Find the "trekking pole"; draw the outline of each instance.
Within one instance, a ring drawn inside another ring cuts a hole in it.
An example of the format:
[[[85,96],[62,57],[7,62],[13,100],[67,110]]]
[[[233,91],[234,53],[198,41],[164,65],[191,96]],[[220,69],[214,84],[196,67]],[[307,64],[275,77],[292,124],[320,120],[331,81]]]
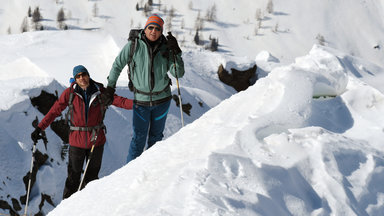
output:
[[[180,90],[178,78],[176,68],[176,56],[174,52],[175,51],[172,51],[173,57],[173,63],[175,71],[177,87],[178,91],[179,105],[180,109],[181,119],[182,127],[184,127],[183,112],[182,107],[182,103]],[[168,35],[172,36],[172,33],[170,32],[168,32]]]
[[[184,123],[183,116],[182,106],[181,95],[179,85],[178,77],[176,74],[176,80],[177,84],[178,94],[180,109],[181,117],[182,127],[184,127]]]
[[[83,176],[82,176],[80,184],[78,190],[79,192],[81,189],[82,185],[85,178],[86,172],[89,165],[90,161],[92,157],[95,144],[93,144],[91,150],[89,157],[87,161]]]
[[[82,186],[83,182],[84,181],[87,170],[88,167],[90,162],[93,155],[93,151],[95,146],[98,135],[98,134],[100,131],[100,129],[98,129],[97,135],[96,133],[92,136],[91,141],[92,142],[93,140],[93,145],[92,145],[90,153],[87,161],[86,166],[84,170],[84,173],[81,179],[79,186],[78,191],[80,191]],[[105,113],[108,107],[104,107],[102,111],[102,123],[105,117]]]
[[[31,185],[32,175],[33,170],[33,166],[35,159],[34,155],[35,157],[36,147],[37,141],[34,141],[32,153],[32,157],[30,169],[28,185],[26,201],[26,205],[24,213],[25,216],[27,215],[27,211],[28,207],[29,197]]]

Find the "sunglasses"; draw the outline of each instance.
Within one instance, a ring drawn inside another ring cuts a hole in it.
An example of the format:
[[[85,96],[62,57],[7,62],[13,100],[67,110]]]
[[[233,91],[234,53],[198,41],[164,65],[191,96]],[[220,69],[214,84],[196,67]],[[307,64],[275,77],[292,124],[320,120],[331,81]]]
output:
[[[152,31],[154,29],[157,31],[161,31],[161,28],[153,26],[150,26],[149,25],[148,30]]]
[[[77,79],[81,77],[85,77],[88,76],[88,73],[84,72],[80,73],[79,73],[74,77]]]

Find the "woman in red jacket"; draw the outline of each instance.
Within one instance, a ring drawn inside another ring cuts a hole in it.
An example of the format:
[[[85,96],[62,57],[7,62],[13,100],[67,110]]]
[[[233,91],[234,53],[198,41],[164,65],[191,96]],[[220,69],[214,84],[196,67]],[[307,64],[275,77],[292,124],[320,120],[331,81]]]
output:
[[[69,88],[65,89],[58,100],[54,104],[46,115],[38,125],[35,130],[31,135],[32,141],[37,141],[40,137],[40,133],[44,130],[59,116],[66,107],[69,107],[68,115],[69,113],[70,129],[69,142],[70,146],[69,150],[68,173],[63,194],[63,199],[67,198],[77,191],[80,184],[80,180],[84,161],[88,159],[93,144],[94,148],[92,155],[92,160],[90,160],[84,180],[83,187],[89,182],[98,178],[98,174],[101,166],[104,145],[106,140],[103,121],[105,112],[107,107],[101,103],[100,95],[105,89],[102,84],[96,82],[91,79],[87,70],[84,66],[79,65],[73,68],[73,76],[75,80]],[[115,95],[112,105],[126,109],[132,109],[133,100]]]

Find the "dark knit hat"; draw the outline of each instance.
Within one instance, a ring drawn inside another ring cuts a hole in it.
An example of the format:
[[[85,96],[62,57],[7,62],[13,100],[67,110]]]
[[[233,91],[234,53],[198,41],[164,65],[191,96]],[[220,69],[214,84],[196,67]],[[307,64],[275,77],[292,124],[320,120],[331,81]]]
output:
[[[88,70],[82,65],[78,65],[79,66],[75,66],[73,69],[73,77],[74,77],[79,73],[84,72],[88,74],[89,76]]]
[[[164,21],[159,15],[155,14],[153,14],[153,15],[149,17],[145,25],[144,29],[146,29],[148,25],[153,24],[159,26],[161,29],[162,32],[163,28]]]

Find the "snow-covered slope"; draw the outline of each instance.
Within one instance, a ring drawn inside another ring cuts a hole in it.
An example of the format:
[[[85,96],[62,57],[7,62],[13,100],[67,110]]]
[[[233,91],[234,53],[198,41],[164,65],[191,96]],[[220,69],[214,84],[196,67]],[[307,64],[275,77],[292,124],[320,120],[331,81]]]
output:
[[[66,158],[61,159],[63,142],[51,129],[47,129],[48,149],[39,141],[38,150],[49,155],[48,160],[40,167],[29,204],[29,214],[76,215],[379,215],[383,212],[384,190],[381,184],[383,177],[383,153],[384,127],[383,123],[384,35],[384,3],[380,1],[341,0],[325,1],[273,0],[274,13],[266,13],[267,0],[248,1],[230,0],[223,2],[202,0],[190,1],[163,0],[154,2],[153,12],[161,14],[167,23],[169,15],[164,10],[176,9],[171,28],[166,25],[165,33],[170,30],[177,36],[183,50],[186,73],[180,81],[183,102],[192,104],[191,115],[183,114],[187,126],[181,129],[179,108],[172,102],[165,132],[165,140],[144,153],[140,158],[125,166],[125,159],[132,133],[131,112],[112,107],[108,110],[105,122],[108,128],[107,141],[99,180],[91,183],[81,192],[61,203],[63,186],[66,175]],[[68,86],[73,67],[81,63],[88,68],[93,79],[105,83],[114,58],[125,43],[130,28],[142,27],[146,20],[142,10],[135,11],[136,1],[112,0],[91,1],[53,0],[1,0],[0,8],[0,100],[0,214],[22,214],[25,207],[19,200],[26,192],[22,179],[29,170],[32,144],[30,134],[33,129],[31,123],[37,116],[40,120],[44,117],[30,102],[30,97],[36,97],[44,90],[52,94],[60,93]],[[235,90],[219,81],[217,75],[218,66],[222,64],[228,69],[232,67],[244,69],[257,63],[259,79],[256,85],[243,92],[236,94]],[[205,22],[200,35],[206,45],[210,36],[219,39],[219,51],[213,53],[193,43],[197,15],[203,17],[214,4],[217,12],[215,22]],[[42,23],[48,31],[18,33],[29,6],[33,9],[39,5],[43,18]],[[65,9],[69,31],[57,31],[56,15],[60,7]],[[133,98],[127,87],[127,76],[124,71],[119,79],[117,94]],[[260,27],[255,35],[255,28],[259,26],[255,16],[259,7],[263,15]],[[325,46],[313,45],[321,42],[321,35]],[[93,16],[96,5],[99,13]],[[171,89],[176,94],[176,84]]]
[[[267,50],[287,64],[293,61],[295,57],[306,55],[314,44],[319,42],[322,38],[325,45],[342,51],[347,54],[363,58],[383,66],[384,52],[384,28],[384,1],[343,0],[327,1],[273,0],[272,13],[268,13],[266,8],[269,0],[259,0],[249,1],[229,0],[223,1],[208,0],[181,1],[173,0],[153,0],[152,12],[160,14],[167,23],[171,19],[171,27],[165,25],[165,32],[172,30],[186,48],[196,48],[193,42],[197,17],[204,18],[211,9],[215,7],[215,22],[203,21],[204,27],[200,34],[202,40],[207,44],[209,36],[218,38],[221,52],[233,54],[237,56],[246,56],[253,59],[257,53],[263,50]],[[33,10],[38,6],[43,17],[42,24],[48,29],[58,29],[57,17],[58,11],[63,8],[67,19],[65,23],[72,29],[96,29],[106,32],[111,35],[119,47],[125,44],[130,28],[142,28],[146,20],[142,9],[146,1],[105,0],[99,1],[84,1],[62,0],[51,1],[45,0],[2,0],[0,8],[0,34],[7,34],[10,28],[10,33],[20,33],[20,29],[23,19],[27,16],[28,6]],[[174,18],[170,19],[169,12],[173,8],[175,12]],[[261,22],[256,20],[258,9],[260,13]],[[140,6],[140,10],[136,11],[137,2]],[[380,46],[376,50],[374,46]],[[30,20],[29,24],[33,26]]]
[[[343,67],[343,61],[327,49],[315,46],[307,56],[297,59],[294,64],[274,69],[270,74],[245,91],[232,96],[174,135],[145,152],[140,158],[125,166],[107,177],[89,184],[83,191],[64,201],[48,215],[58,216],[71,214],[78,215],[379,215],[384,210],[382,206],[383,187],[378,184],[384,176],[383,170],[384,154],[382,150],[384,134],[384,118],[381,114],[384,110],[384,95],[371,86],[356,79],[350,71],[364,72],[352,67]],[[326,92],[338,96],[313,99],[313,95],[322,95]],[[363,91],[366,99],[358,97]]]

